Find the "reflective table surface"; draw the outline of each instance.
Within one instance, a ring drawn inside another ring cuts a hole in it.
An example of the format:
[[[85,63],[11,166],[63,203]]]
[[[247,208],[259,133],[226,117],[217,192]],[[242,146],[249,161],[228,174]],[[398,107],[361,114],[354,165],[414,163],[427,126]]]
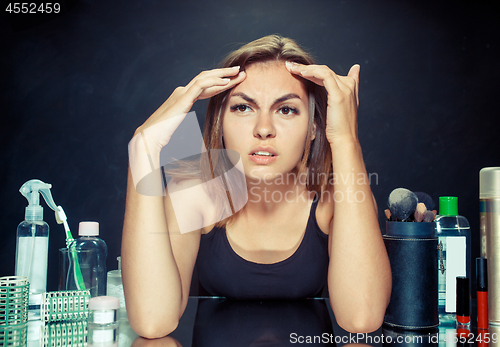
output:
[[[340,328],[336,322],[328,300],[323,298],[298,301],[234,301],[216,297],[190,297],[186,310],[182,317],[176,330],[164,338],[151,340],[141,338],[132,330],[126,317],[122,317],[117,324],[104,327],[95,328],[85,321],[43,324],[30,321],[27,327],[0,329],[0,346],[102,346],[124,347],[135,346],[265,346],[370,346],[452,346],[471,345],[482,346],[495,345],[500,335],[500,328],[491,327],[480,336],[474,328],[470,331],[467,339],[457,336],[457,330],[453,327],[417,332],[390,329],[384,326],[369,334],[352,334]]]

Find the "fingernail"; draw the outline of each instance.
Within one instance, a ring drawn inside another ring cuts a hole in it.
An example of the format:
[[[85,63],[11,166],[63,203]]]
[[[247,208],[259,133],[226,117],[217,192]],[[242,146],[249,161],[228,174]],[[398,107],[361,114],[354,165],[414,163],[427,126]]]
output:
[[[234,70],[239,70],[240,68],[240,66],[236,66],[232,67]]]
[[[222,81],[226,83],[227,83],[231,80],[228,78],[222,78]]]
[[[292,68],[292,63],[288,61],[285,61],[286,68],[289,70]]]

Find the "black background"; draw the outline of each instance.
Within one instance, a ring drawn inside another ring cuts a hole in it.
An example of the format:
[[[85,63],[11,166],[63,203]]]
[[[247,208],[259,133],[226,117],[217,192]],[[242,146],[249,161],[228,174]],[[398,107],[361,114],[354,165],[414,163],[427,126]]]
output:
[[[202,70],[214,68],[223,56],[243,43],[274,33],[293,38],[336,72],[345,75],[354,63],[361,64],[360,87],[359,134],[368,171],[372,175],[372,189],[379,204],[379,216],[382,232],[385,228],[383,212],[389,192],[398,187],[427,192],[437,201],[439,196],[452,195],[459,197],[459,213],[469,219],[472,231],[474,258],[479,254],[478,177],[480,168],[500,165],[498,135],[498,101],[500,12],[494,1],[259,1],[106,1],[75,0],[62,2],[63,13],[57,16],[27,14],[7,15],[3,3],[0,28],[0,166],[0,276],[14,275],[16,227],[23,219],[27,202],[17,190],[29,179],[38,178],[53,185],[52,192],[55,202],[64,207],[74,236],[81,220],[99,220],[102,237],[109,246],[108,269],[117,269],[116,258],[119,254],[126,192],[127,146],[135,129],[166,100],[175,87],[186,84]],[[56,290],[58,271],[57,249],[66,245],[63,227],[55,222],[52,211],[44,204],[44,219],[51,227],[50,237],[48,290]],[[202,101],[193,107],[202,123],[206,105]]]

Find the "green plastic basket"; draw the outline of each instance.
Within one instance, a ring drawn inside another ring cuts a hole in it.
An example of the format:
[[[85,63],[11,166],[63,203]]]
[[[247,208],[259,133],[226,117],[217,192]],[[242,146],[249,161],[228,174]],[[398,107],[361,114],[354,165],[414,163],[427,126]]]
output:
[[[47,323],[61,321],[70,321],[87,319],[89,314],[89,308],[88,306],[90,298],[90,293],[87,289],[86,291],[63,291],[47,292],[42,294],[41,311],[41,321]]]
[[[29,288],[29,283],[27,277],[18,276],[0,277],[0,327],[9,327],[22,325],[27,322],[28,318]]]
[[[17,326],[0,327],[0,346],[7,347],[23,347],[27,346],[27,339],[28,323],[24,323],[24,324]]]
[[[85,320],[79,320],[81,321],[63,322],[57,322],[46,324],[43,331],[43,347],[62,347],[66,346],[71,347],[87,347],[88,322]]]

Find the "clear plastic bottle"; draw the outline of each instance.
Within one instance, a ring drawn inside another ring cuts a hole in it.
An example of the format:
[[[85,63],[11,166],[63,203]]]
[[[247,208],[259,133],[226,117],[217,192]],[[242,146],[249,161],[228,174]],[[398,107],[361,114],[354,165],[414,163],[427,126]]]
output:
[[[456,321],[456,277],[461,276],[470,278],[471,248],[471,235],[469,223],[465,217],[458,215],[458,197],[439,197],[439,215],[435,217],[436,229],[436,235],[438,238],[438,305],[440,325],[454,325]]]
[[[25,220],[18,225],[17,232],[16,263],[15,276],[24,276],[28,278],[29,284],[29,317],[39,312],[41,301],[41,296],[46,291],[49,237],[49,227],[47,223],[42,220]]]
[[[79,227],[79,237],[70,245],[70,249],[74,249],[78,258],[78,262],[86,289],[90,291],[91,297],[102,296],[106,296],[106,281],[107,273],[106,269],[107,247],[106,243],[98,237],[99,233],[99,226],[98,222],[80,222]],[[74,271],[74,264],[70,264],[70,272]]]
[[[56,208],[50,192],[51,185],[38,180],[29,180],[20,189],[21,194],[26,197],[29,203],[25,210],[25,220],[18,225],[17,232],[16,252],[15,275],[27,277],[29,282],[29,320],[35,319],[40,312],[41,296],[46,291],[49,239],[49,225],[43,219],[43,209],[40,203],[40,193],[44,197],[49,207]]]

